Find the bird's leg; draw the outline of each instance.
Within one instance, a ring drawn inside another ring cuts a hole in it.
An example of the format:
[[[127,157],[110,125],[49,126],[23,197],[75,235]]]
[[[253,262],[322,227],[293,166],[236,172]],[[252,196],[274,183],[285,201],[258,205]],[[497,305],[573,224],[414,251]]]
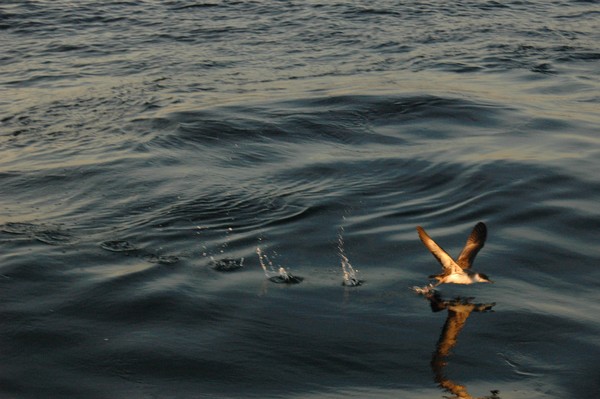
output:
[[[430,283],[423,289],[425,290],[423,290],[426,295],[431,295],[436,292],[435,287],[436,287],[440,284],[438,281],[438,283],[434,285],[435,284]]]

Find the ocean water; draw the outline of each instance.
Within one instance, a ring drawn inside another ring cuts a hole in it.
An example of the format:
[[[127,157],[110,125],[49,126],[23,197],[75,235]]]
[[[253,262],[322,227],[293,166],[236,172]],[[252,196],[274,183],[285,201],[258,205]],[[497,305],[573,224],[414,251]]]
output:
[[[2,0],[0,7],[0,398],[516,398],[596,398],[600,393],[600,246],[600,53],[599,6],[597,1],[326,1],[131,1]],[[440,286],[436,295],[418,295],[410,287],[424,287],[440,266],[418,238],[415,228],[419,224],[452,255],[457,255],[476,222],[486,222],[489,236],[473,267],[489,275],[495,284]],[[279,274],[280,267],[296,278],[288,285]]]

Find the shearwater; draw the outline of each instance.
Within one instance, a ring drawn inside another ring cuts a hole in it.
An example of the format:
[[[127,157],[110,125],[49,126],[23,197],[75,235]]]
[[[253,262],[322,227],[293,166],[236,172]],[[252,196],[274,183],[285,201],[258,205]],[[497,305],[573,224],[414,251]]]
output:
[[[429,276],[429,278],[439,280],[432,288],[444,283],[465,284],[470,284],[478,282],[484,282],[493,283],[484,273],[473,272],[471,268],[475,257],[479,251],[484,245],[487,235],[487,230],[486,226],[483,222],[479,222],[475,226],[468,238],[466,243],[456,261],[429,236],[421,226],[417,226],[417,230],[420,238],[423,243],[441,264],[443,268],[442,273]]]

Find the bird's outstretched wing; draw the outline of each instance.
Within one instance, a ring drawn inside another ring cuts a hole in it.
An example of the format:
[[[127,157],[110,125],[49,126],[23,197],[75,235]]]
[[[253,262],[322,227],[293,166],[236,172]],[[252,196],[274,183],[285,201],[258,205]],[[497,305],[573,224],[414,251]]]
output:
[[[449,254],[445,251],[439,246],[435,242],[425,231],[420,225],[416,227],[419,237],[425,246],[429,249],[436,259],[440,262],[444,269],[444,271],[452,271],[456,264]]]
[[[486,225],[482,222],[476,223],[476,225],[467,240],[465,246],[458,257],[457,260],[458,265],[463,269],[469,269],[471,266],[475,257],[481,248],[483,248],[487,235],[487,230]]]

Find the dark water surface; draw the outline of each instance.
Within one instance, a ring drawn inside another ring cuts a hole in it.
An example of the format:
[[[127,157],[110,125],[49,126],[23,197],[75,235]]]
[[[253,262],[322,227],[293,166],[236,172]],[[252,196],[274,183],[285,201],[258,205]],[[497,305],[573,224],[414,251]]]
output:
[[[358,398],[597,398],[600,392],[600,249],[600,52],[599,7],[596,1],[454,1],[440,2],[354,1],[105,1],[4,1],[0,3],[0,392],[2,398]],[[488,241],[474,264],[496,281],[494,285],[442,286],[440,298],[419,296],[408,288],[423,285],[440,266],[419,240],[414,227],[421,225],[447,250],[456,255],[476,221],[488,224]],[[257,247],[278,267],[304,279],[298,284],[276,284],[261,270]],[[359,287],[342,286],[342,256],[358,271]]]

